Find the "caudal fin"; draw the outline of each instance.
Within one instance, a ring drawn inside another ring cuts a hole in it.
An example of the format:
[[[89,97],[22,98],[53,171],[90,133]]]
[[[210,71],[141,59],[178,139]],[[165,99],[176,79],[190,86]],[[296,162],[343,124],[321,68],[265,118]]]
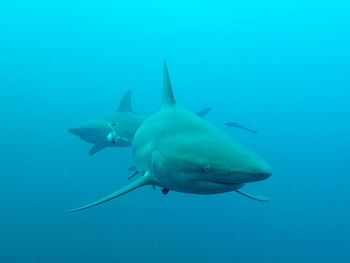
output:
[[[78,208],[67,211],[67,213],[70,213],[90,208],[94,206],[96,206],[111,200],[125,194],[138,188],[144,185],[149,184],[151,183],[152,179],[151,175],[147,172],[146,174],[135,181],[124,187],[109,195],[89,204]]]

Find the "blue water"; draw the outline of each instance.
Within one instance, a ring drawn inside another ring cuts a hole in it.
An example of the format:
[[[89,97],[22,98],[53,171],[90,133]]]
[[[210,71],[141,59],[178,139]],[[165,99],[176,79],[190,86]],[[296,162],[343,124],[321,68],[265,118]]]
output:
[[[202,262],[272,263],[307,262],[350,262],[349,158],[350,140],[350,74],[350,3],[344,0],[324,1],[289,0],[285,1],[132,1],[13,1],[0,2],[0,145],[0,262],[42,263],[97,262]],[[108,114],[115,110],[123,93],[129,89],[133,91],[133,107],[139,114],[150,115],[158,109],[161,96],[162,60],[166,56],[177,103],[195,112],[211,105],[213,109],[206,119],[259,154],[272,166],[274,173],[268,180],[248,185],[246,190],[271,197],[270,203],[255,202],[233,192],[219,195],[203,196],[171,192],[165,196],[149,187],[144,187],[101,206],[73,214],[63,214],[67,210],[97,199],[127,184],[128,169],[133,163],[130,149],[106,149],[92,157],[87,155],[90,145],[67,132],[68,128],[88,120]],[[237,121],[258,131],[257,135],[224,126],[225,121]]]

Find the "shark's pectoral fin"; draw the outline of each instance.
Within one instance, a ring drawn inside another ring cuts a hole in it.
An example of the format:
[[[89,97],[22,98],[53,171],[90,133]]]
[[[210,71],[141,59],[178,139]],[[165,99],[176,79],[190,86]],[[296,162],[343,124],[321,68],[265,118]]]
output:
[[[270,199],[267,197],[266,197],[259,195],[247,193],[244,191],[240,189],[237,189],[236,192],[242,195],[257,201],[266,202],[268,202]]]
[[[124,187],[109,195],[89,204],[66,212],[69,213],[74,212],[86,209],[91,207],[96,206],[111,200],[127,193],[135,189],[144,185],[149,184],[152,182],[152,177],[147,171],[143,176],[135,181]]]
[[[96,144],[90,149],[89,154],[89,155],[93,155],[98,152],[107,147],[104,145]]]

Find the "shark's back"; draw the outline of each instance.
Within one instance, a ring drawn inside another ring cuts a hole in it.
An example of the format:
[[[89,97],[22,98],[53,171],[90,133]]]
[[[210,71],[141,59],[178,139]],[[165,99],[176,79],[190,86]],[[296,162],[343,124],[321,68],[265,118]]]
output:
[[[218,132],[216,128],[193,113],[182,108],[178,106],[174,106],[167,108],[163,109],[156,114],[147,119],[140,128],[135,135],[136,140],[135,143],[135,148],[140,143],[144,141],[151,141],[154,143],[156,143],[163,139],[163,138],[177,134],[187,134],[199,135],[205,132],[215,133],[219,136],[226,136],[220,132]],[[137,134],[142,136],[136,136]]]

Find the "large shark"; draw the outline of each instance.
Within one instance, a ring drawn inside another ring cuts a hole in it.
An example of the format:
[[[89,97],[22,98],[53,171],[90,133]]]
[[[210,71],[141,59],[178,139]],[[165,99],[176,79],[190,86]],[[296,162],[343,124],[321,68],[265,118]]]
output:
[[[141,124],[134,137],[132,145],[133,156],[137,166],[137,170],[142,176],[123,188],[99,200],[84,206],[68,211],[73,212],[89,208],[103,203],[118,197],[144,185],[162,186],[165,195],[169,190],[194,194],[215,194],[234,191],[253,199],[261,201],[268,201],[265,197],[246,193],[241,188],[247,183],[260,181],[268,178],[272,173],[271,168],[262,158],[226,135],[205,120],[177,105],[174,98],[166,62],[164,62],[163,96],[160,110]]]
[[[117,110],[114,114],[87,122],[81,125],[68,129],[68,131],[76,135],[85,141],[93,144],[93,146],[88,153],[92,155],[107,147],[128,147],[132,145],[132,141],[135,134],[140,125],[145,121],[146,117],[137,114],[132,110],[131,103],[131,91],[127,91],[124,95]],[[207,108],[197,113],[198,116],[203,117],[211,110],[211,108]]]

